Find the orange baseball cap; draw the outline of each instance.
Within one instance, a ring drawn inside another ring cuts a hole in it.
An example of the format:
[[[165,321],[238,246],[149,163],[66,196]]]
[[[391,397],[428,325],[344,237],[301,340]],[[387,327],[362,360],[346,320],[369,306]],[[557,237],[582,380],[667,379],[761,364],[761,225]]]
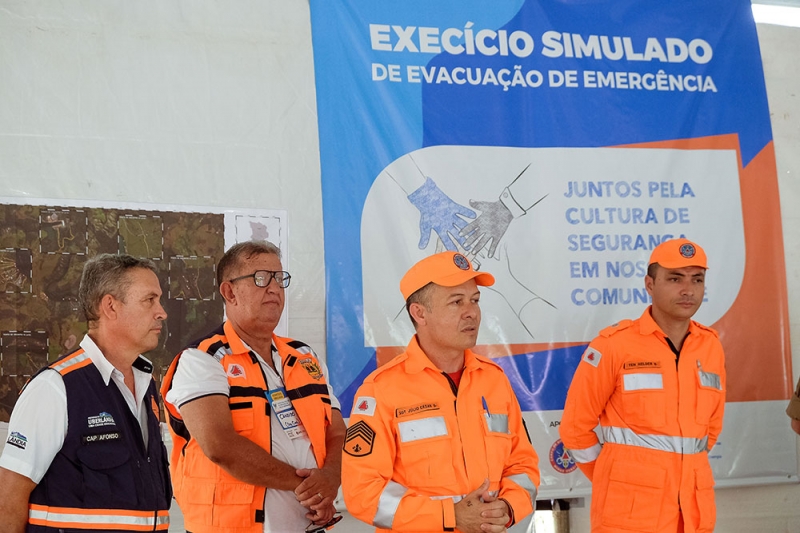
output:
[[[693,266],[699,267],[707,269],[707,258],[703,249],[695,243],[685,238],[668,240],[661,243],[652,251],[648,266],[657,263],[663,267],[672,269]]]
[[[444,287],[451,287],[459,285],[474,278],[478,286],[490,286],[494,284],[495,280],[494,276],[488,273],[482,273],[474,270],[469,260],[462,254],[451,251],[447,251],[432,255],[421,260],[411,267],[400,281],[400,290],[406,300],[415,292],[431,282]]]

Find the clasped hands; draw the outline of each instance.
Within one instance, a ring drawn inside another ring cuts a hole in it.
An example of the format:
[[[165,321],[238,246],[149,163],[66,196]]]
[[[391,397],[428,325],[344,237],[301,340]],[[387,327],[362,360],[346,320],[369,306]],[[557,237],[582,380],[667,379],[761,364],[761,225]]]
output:
[[[314,468],[310,469],[297,469],[296,474],[304,480],[294,490],[296,498],[302,506],[310,510],[305,516],[316,525],[323,525],[327,523],[333,518],[335,511],[333,503],[337,496],[340,483],[340,477],[334,473],[324,469]]]
[[[479,533],[483,532],[502,533],[506,531],[506,526],[510,520],[510,510],[505,502],[490,494],[488,490],[490,485],[487,478],[482,485],[455,504],[456,528],[463,533]]]

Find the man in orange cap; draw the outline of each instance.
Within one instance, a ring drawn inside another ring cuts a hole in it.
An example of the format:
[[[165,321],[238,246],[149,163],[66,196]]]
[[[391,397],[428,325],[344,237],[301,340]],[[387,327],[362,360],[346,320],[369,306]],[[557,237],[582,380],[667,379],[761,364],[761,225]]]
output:
[[[701,247],[685,238],[664,241],[652,251],[644,286],[652,298],[652,305],[636,320],[625,320],[601,331],[584,352],[569,390],[560,427],[561,438],[580,468],[593,484],[591,516],[592,532],[650,532],[654,533],[713,532],[715,522],[714,481],[707,453],[714,445],[722,428],[725,393],[725,370],[722,346],[715,331],[691,320],[703,300],[707,258]],[[604,442],[602,446],[594,429],[599,423]]]
[[[473,353],[480,325],[479,286],[493,285],[493,275],[475,271],[467,258],[457,252],[443,252],[418,261],[401,279],[400,288],[416,333],[405,352],[368,376],[357,393],[344,446],[342,473],[342,487],[347,508],[354,516],[377,527],[379,531],[405,531],[426,532],[459,531],[465,533],[500,532],[533,512],[539,479],[538,460],[523,423],[518,402],[502,369],[489,359]]]

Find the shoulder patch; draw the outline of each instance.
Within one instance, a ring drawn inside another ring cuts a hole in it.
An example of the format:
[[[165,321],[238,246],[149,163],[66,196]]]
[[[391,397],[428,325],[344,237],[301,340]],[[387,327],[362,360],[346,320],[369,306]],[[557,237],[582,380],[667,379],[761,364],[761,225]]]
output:
[[[628,328],[635,322],[629,319],[625,319],[601,330],[599,334],[604,337],[609,337],[618,332]]]
[[[299,360],[300,365],[306,370],[310,377],[316,380],[320,380],[323,376],[321,369],[318,363],[312,358],[310,357]]]
[[[343,452],[355,457],[360,457],[369,455],[372,453],[374,441],[376,433],[365,421],[361,420],[350,426],[347,430],[343,448]]]
[[[352,411],[351,415],[362,415],[373,416],[376,406],[376,401],[374,397],[364,396],[359,396],[355,401],[353,405]]]
[[[581,359],[585,362],[595,367],[597,367],[599,363],[602,356],[602,353],[595,349],[588,346]]]

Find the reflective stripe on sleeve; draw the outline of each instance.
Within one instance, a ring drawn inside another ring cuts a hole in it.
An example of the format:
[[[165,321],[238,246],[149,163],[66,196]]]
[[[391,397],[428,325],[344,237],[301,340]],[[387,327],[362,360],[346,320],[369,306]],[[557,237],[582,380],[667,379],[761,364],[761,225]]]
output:
[[[714,388],[722,391],[721,379],[719,375],[714,373],[698,370],[700,381],[702,386]]]
[[[536,503],[537,489],[535,485],[531,479],[527,474],[516,474],[506,477],[524,489],[528,492],[531,499],[531,504],[533,509],[536,510]]]
[[[90,509],[53,507],[31,504],[29,508],[29,524],[60,529],[66,528],[98,530],[133,530],[138,531],[169,530],[169,514],[168,510],[154,511],[122,510],[114,509]]]
[[[602,449],[602,445],[599,442],[591,447],[582,449],[568,449],[570,456],[578,463],[588,463],[596,460],[599,456]]]
[[[650,389],[663,389],[663,381],[662,374],[658,373],[632,373],[623,375],[623,390],[628,391]]]
[[[380,496],[377,510],[373,522],[374,526],[385,529],[391,529],[394,517],[401,500],[408,489],[393,481],[389,481]]]
[[[686,455],[695,454],[707,451],[708,439],[708,435],[700,439],[696,438],[661,435],[640,435],[628,428],[623,428],[607,426],[603,426],[602,431],[603,437],[606,443],[610,443],[634,446]]]
[[[402,442],[410,442],[423,439],[447,435],[447,427],[444,417],[440,416],[438,417],[431,417],[402,422],[398,423],[398,428]]]

